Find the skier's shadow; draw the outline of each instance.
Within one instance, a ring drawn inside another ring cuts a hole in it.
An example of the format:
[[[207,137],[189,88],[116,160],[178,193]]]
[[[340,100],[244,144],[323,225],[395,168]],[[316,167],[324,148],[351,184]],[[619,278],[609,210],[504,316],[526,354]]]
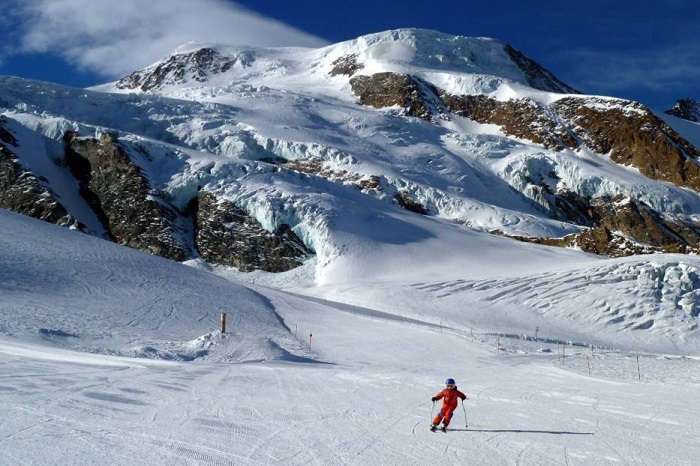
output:
[[[457,428],[453,429],[448,429],[448,431],[478,432],[499,433],[526,433],[539,434],[562,435],[594,435],[594,432],[581,432],[561,431],[539,430],[511,429],[487,429],[465,428]]]

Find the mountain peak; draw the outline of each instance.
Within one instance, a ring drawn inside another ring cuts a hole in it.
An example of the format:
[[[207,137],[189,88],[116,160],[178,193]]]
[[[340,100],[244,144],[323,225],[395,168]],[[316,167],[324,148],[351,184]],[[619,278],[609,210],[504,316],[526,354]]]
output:
[[[552,73],[510,45],[494,38],[454,35],[426,29],[404,28],[363,35],[354,39],[316,49],[302,48],[255,48],[191,42],[182,45],[161,61],[133,73],[117,82],[114,87],[121,90],[161,91],[173,86],[184,87],[228,86],[232,83],[256,84],[279,88],[291,83],[297,87],[301,83],[314,87],[328,80],[334,76],[388,72],[414,75],[425,81],[457,93],[489,93],[495,91],[503,82],[512,82],[545,92],[573,93],[577,91],[556,78]],[[343,70],[334,70],[339,62]],[[457,88],[450,88],[452,82]]]

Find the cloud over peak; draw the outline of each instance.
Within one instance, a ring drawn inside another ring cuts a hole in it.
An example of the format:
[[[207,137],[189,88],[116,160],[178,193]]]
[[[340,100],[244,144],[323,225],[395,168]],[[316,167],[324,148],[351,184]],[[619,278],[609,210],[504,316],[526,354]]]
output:
[[[22,21],[20,40],[13,47],[15,52],[41,52],[58,54],[71,63],[108,78],[117,77],[154,62],[181,44],[192,41],[217,42],[258,46],[318,46],[326,44],[323,40],[278,21],[261,16],[233,2],[222,0],[40,0],[27,1],[17,0],[15,9]]]

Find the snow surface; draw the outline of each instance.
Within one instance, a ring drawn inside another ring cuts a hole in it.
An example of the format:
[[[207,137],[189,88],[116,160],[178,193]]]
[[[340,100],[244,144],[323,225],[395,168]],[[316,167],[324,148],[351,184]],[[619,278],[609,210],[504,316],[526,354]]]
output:
[[[257,286],[252,289],[192,268],[146,255],[86,235],[0,211],[0,260],[2,267],[0,314],[0,464],[123,464],[182,465],[237,464],[694,464],[700,454],[696,434],[700,417],[700,359],[642,355],[638,373],[635,354],[567,345],[563,360],[550,329],[541,331],[538,342],[493,336],[483,329],[434,323],[382,311],[296,295]],[[125,357],[139,341],[158,348],[181,347],[212,330],[221,307],[233,312],[232,336],[212,343],[208,354],[190,362]],[[456,413],[449,433],[428,432],[432,397],[446,376],[455,377],[470,399],[464,403],[469,424],[467,430],[461,408]],[[246,334],[273,336],[275,343],[297,349],[296,357],[282,350],[256,361],[239,357],[239,343],[264,352],[266,347]],[[430,292],[455,290],[454,283],[442,286],[413,284]]]

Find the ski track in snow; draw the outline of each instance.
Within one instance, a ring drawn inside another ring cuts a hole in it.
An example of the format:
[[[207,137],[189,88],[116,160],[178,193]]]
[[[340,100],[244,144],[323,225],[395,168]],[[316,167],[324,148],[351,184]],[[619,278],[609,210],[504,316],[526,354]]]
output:
[[[150,465],[327,464],[367,465],[480,464],[691,464],[700,454],[696,437],[700,416],[700,360],[644,355],[642,380],[638,382],[629,353],[595,353],[593,377],[587,376],[585,350],[573,348],[562,363],[554,353],[536,353],[543,342],[501,341],[502,351],[494,351],[493,340],[480,333],[474,338],[452,321],[442,325],[408,307],[403,316],[381,299],[373,309],[256,286],[251,289],[194,269],[30,219],[0,212],[4,242],[0,257],[7,266],[36,271],[20,283],[4,277],[0,307],[3,331],[0,345],[0,465],[78,464]],[[214,343],[207,355],[192,362],[122,357],[122,349],[144,341],[165,344],[156,337],[166,331],[174,338],[169,347],[178,346],[216,325],[215,319],[201,319],[208,307],[213,317],[221,302],[202,300],[212,286],[236,308],[231,328],[274,336],[286,353],[271,351],[265,340],[249,339],[238,333]],[[471,398],[465,403],[470,427],[464,430],[464,413],[458,407],[449,433],[430,433],[431,397],[449,374]],[[488,280],[470,287],[468,279],[423,282],[392,289],[415,290],[440,303],[431,293],[461,293],[474,287],[488,293],[513,284],[507,280]],[[49,275],[53,289],[62,282],[64,292],[53,307],[38,299],[34,285]],[[125,301],[125,287],[140,279],[129,297],[147,302],[137,313],[114,313],[133,301]],[[75,332],[76,336],[37,337],[37,327]],[[193,291],[197,285],[197,306],[191,303],[173,309],[172,302]],[[164,291],[161,273],[178,283],[181,294]],[[26,311],[19,327],[14,310],[18,305],[41,310],[38,316]],[[538,275],[532,288],[556,282],[557,274]],[[97,253],[109,265],[118,260],[122,267],[102,269],[91,260]],[[114,335],[90,336],[107,324]],[[80,304],[93,312],[76,312]],[[289,353],[305,359],[296,363]]]

